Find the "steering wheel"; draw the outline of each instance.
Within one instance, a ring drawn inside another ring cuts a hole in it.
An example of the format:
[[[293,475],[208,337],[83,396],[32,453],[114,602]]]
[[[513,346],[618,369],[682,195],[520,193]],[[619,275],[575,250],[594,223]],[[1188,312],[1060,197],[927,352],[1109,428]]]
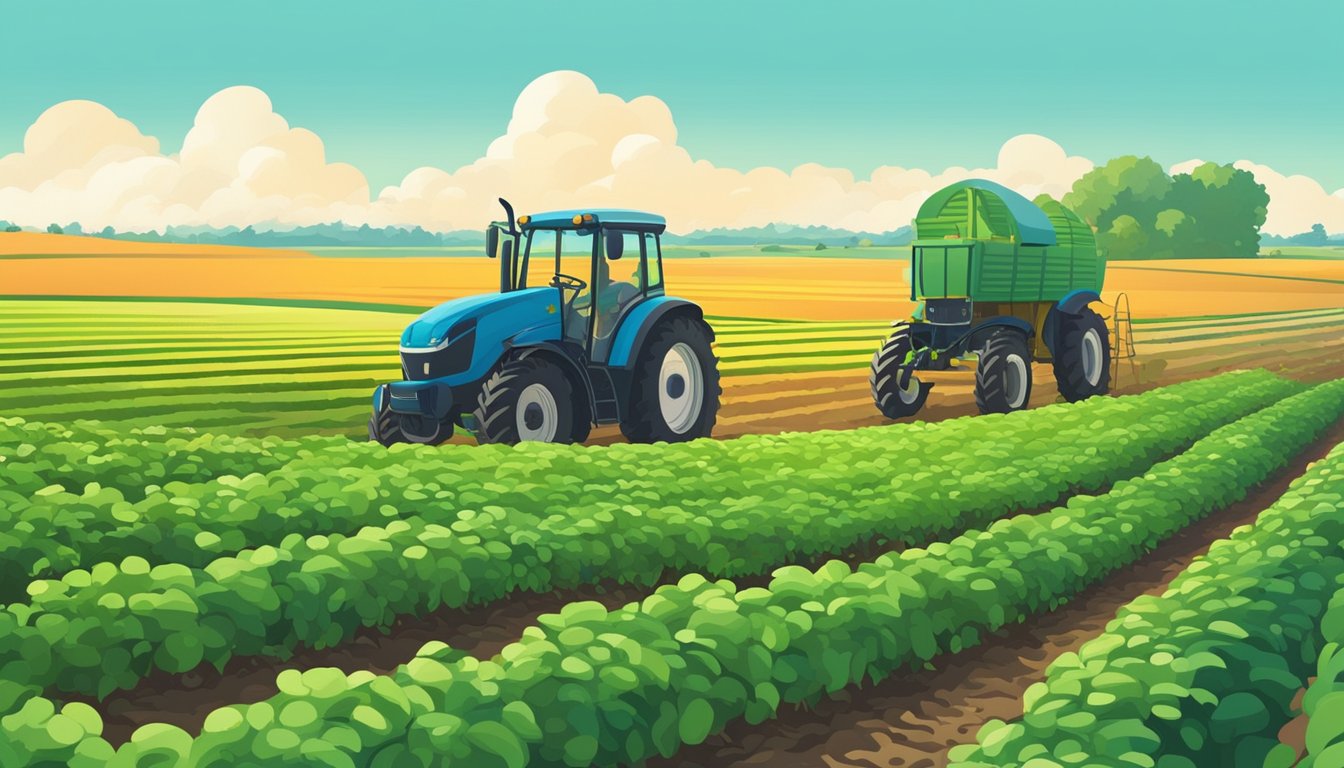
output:
[[[551,286],[560,288],[562,290],[574,290],[576,294],[583,291],[589,284],[585,281],[573,276],[561,273],[556,273],[551,282]]]

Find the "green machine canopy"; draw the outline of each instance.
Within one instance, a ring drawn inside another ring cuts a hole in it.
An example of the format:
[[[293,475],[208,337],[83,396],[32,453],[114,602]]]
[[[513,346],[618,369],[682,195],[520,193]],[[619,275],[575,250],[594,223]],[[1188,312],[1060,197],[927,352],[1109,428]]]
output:
[[[1056,228],[1045,211],[1020,194],[1002,185],[983,179],[967,179],[948,186],[930,196],[920,208],[915,220],[916,238],[920,240],[950,239],[1011,241],[1027,245],[1051,246],[1057,243]]]

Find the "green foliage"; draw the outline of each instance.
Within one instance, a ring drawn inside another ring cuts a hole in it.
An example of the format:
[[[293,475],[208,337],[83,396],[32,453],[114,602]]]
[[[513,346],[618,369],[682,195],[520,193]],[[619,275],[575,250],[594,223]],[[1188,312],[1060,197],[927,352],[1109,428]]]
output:
[[[1292,701],[1310,674],[1321,643],[1318,622],[1328,637],[1344,638],[1344,560],[1344,444],[1294,482],[1288,491],[1251,526],[1218,543],[1173,581],[1164,595],[1140,597],[1121,610],[1104,634],[1049,666],[1046,680],[1027,691],[1023,720],[1014,724],[992,723],[979,732],[979,745],[959,748],[953,755],[963,766],[1016,765],[1035,759],[1062,764],[1115,765],[1291,765],[1292,753],[1276,747],[1278,730],[1292,717]],[[1338,765],[1344,742],[1344,699],[1339,681],[1344,669],[1337,645],[1321,650],[1318,677],[1304,703],[1312,718],[1307,746],[1325,758],[1323,765]],[[1344,392],[1344,381],[1296,398],[1328,401]],[[1314,426],[1339,415],[1332,401],[1311,417]],[[1246,458],[1229,455],[1223,461],[1236,467]]]
[[[1202,164],[1187,174],[1168,176],[1162,167],[1150,159],[1125,155],[1096,168],[1078,180],[1062,202],[1075,211],[1097,231],[1099,245],[1108,260],[1155,258],[1231,258],[1256,256],[1259,246],[1259,227],[1264,223],[1269,199],[1264,187],[1256,182],[1252,174],[1229,165]]]
[[[818,251],[827,250],[827,246],[824,243],[818,242],[815,247],[814,250]]]
[[[1344,588],[1334,594],[1320,627],[1323,638],[1326,642],[1320,652],[1315,671],[1316,677],[1308,689],[1302,703],[1303,709],[1309,718],[1306,739],[1307,754],[1299,765],[1303,768],[1327,768],[1344,764]],[[1339,489],[1333,501],[1337,509],[1344,506],[1344,482],[1337,479],[1336,485]]]
[[[233,706],[213,712],[197,740],[168,727],[142,729],[118,753],[112,765],[132,765],[153,755],[165,765],[206,766],[285,764],[323,754],[330,765],[605,765],[634,763],[702,740],[737,718],[760,723],[784,705],[809,702],[848,685],[918,666],[939,653],[957,651],[996,629],[1061,603],[1207,513],[1241,498],[1344,413],[1344,381],[1299,394],[1211,433],[1188,451],[1097,497],[1079,497],[1044,514],[1015,516],[947,542],[885,555],[856,569],[836,560],[815,570],[781,567],[767,588],[746,588],[691,575],[615,612],[583,601],[546,616],[493,659],[443,658],[443,644],[432,644],[389,677],[324,669],[281,673],[278,696],[256,704]],[[1130,757],[1160,738],[1151,727],[1123,723],[1096,727],[1085,711],[1058,718]],[[6,766],[34,765],[30,742],[46,745],[37,728],[53,721],[50,704],[31,702],[23,733],[9,732]],[[1228,696],[1218,721],[1225,732],[1240,733],[1264,720],[1256,703]],[[1144,691],[1124,674],[1096,675],[1094,692],[1119,700]],[[1021,725],[996,724],[984,734],[997,755],[1016,742]],[[1235,644],[1256,629],[1232,620],[1202,626]],[[1223,671],[1210,652],[1188,663],[1195,670]],[[1091,675],[1090,660],[1114,649],[1113,642],[1089,650],[1079,665]],[[102,740],[86,735],[69,750],[98,748]]]
[[[1263,372],[1240,372],[1123,398],[1103,398],[1009,415],[837,432],[597,449],[566,446],[401,448],[389,451],[364,442],[322,447],[267,475],[225,476],[199,484],[171,483],[130,503],[110,489],[89,487],[82,495],[47,489],[9,507],[1,564],[15,584],[27,582],[23,569],[65,574],[27,583],[28,600],[0,615],[0,669],[14,669],[13,682],[97,695],[132,685],[152,670],[185,671],[205,662],[219,667],[236,655],[288,655],[300,646],[324,647],[346,640],[360,627],[388,628],[397,617],[496,600],[518,590],[545,591],[603,581],[652,585],[665,571],[699,570],[723,577],[760,573],[777,564],[833,553],[866,541],[884,547],[924,543],[997,519],[1006,513],[1051,503],[1072,489],[1097,489],[1141,471],[1201,435],[1299,388]],[[697,483],[682,483],[687,468],[695,468]]]

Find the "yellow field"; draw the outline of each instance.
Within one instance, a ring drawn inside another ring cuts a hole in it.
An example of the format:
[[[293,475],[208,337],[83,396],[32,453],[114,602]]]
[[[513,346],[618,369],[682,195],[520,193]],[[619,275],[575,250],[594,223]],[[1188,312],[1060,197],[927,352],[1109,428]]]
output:
[[[451,298],[498,289],[497,263],[484,258],[327,258],[290,251],[275,254],[255,248],[202,252],[207,246],[161,246],[152,256],[120,253],[129,243],[84,238],[83,245],[98,255],[75,257],[8,259],[5,254],[50,252],[69,253],[77,238],[19,233],[0,235],[0,294],[268,298],[329,300],[429,306]],[[671,292],[697,300],[711,315],[810,320],[891,320],[910,312],[907,261],[870,258],[744,257],[666,259],[665,268]],[[1192,260],[1153,262],[1121,262],[1109,264],[1104,299],[1127,292],[1136,317],[1159,318],[1344,306],[1344,264],[1322,260]],[[42,243],[47,237],[58,237],[58,243]],[[175,247],[180,256],[166,258]]]

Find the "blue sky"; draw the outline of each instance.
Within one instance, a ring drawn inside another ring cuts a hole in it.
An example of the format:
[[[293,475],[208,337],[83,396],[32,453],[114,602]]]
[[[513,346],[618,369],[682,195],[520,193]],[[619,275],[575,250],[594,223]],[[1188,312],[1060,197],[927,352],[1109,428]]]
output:
[[[524,84],[552,69],[586,72],[601,89],[629,98],[648,93],[665,100],[675,117],[682,146],[722,167],[791,166],[810,160],[866,173],[881,164],[931,168],[992,164],[1001,142],[1020,133],[1040,133],[1097,162],[1124,153],[1149,154],[1167,164],[1195,157],[1223,161],[1250,159],[1285,173],[1310,174],[1331,190],[1344,186],[1344,92],[1338,37],[1344,26],[1344,3],[1134,2],[1119,4],[1016,2],[791,4],[782,2],[518,2],[507,4],[406,2],[229,2],[47,0],[5,4],[5,18],[22,31],[0,46],[0,154],[20,149],[24,130],[45,107],[75,97],[100,101],[175,151],[202,101],[223,87],[245,83],[263,89],[290,123],[315,130],[326,141],[329,159],[355,163],[377,189],[422,164],[452,169],[477,157],[507,123],[511,106]]]

